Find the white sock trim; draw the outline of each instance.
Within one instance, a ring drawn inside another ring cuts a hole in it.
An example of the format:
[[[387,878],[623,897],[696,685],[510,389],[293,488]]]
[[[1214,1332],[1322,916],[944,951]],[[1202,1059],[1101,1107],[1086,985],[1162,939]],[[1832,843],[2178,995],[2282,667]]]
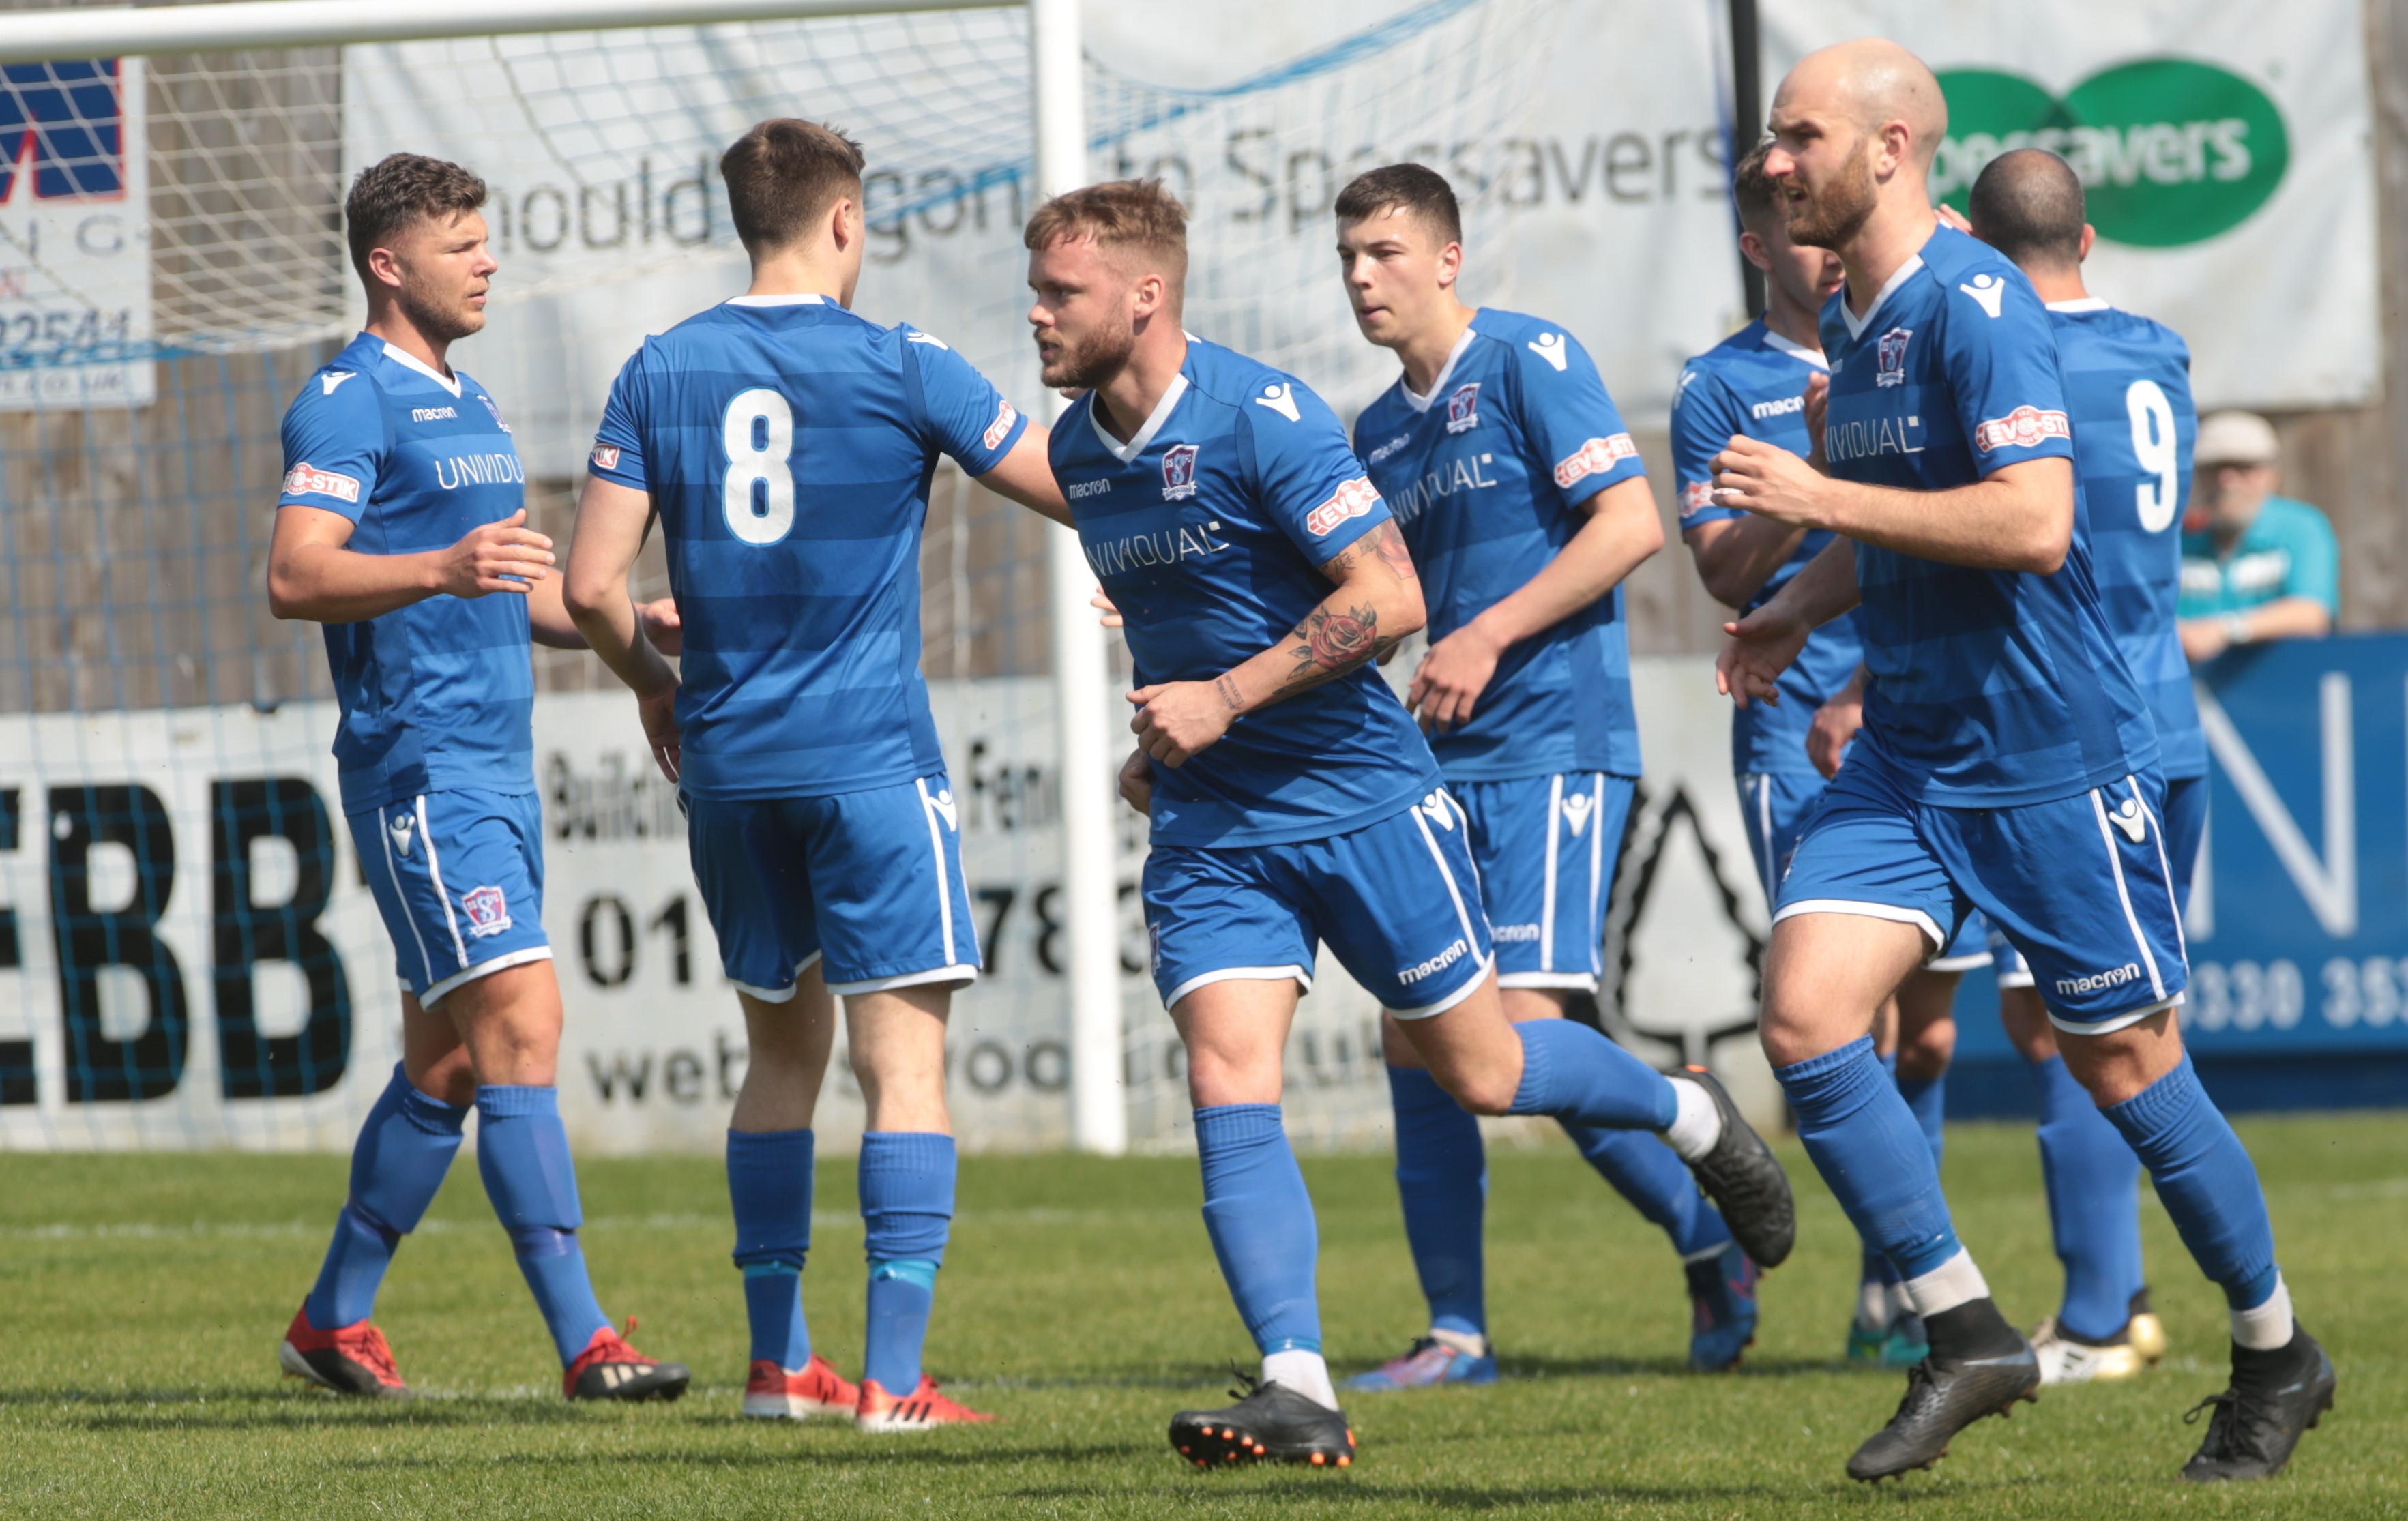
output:
[[[1323,1354],[1316,1351],[1292,1349],[1264,1355],[1261,1376],[1265,1383],[1276,1382],[1332,1410],[1340,1407]]]
[[[1721,1114],[1711,1095],[1698,1083],[1675,1075],[1668,1079],[1676,1096],[1677,1109],[1673,1121],[1662,1133],[1665,1140],[1684,1161],[1694,1161],[1707,1155],[1720,1140],[1722,1128]]]
[[[1426,1333],[1430,1339],[1461,1354],[1475,1357],[1484,1356],[1489,1349],[1486,1339],[1484,1335],[1434,1327]]]
[[[1989,1287],[1967,1249],[1961,1247],[1956,1255],[1927,1273],[1905,1281],[1902,1286],[1915,1313],[1927,1319],[1973,1300],[1991,1297]]]
[[[2229,1311],[2232,1338],[2242,1347],[2258,1351],[2279,1350],[2291,1342],[2295,1329],[2290,1295],[2279,1273],[2272,1293],[2264,1303],[2247,1310],[2234,1309]]]

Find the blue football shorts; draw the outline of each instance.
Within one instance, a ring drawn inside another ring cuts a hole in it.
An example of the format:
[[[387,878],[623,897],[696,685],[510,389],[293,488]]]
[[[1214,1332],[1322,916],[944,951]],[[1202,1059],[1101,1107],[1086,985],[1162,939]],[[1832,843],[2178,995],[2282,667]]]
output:
[[[1142,873],[1142,900],[1152,945],[1152,973],[1166,1007],[1174,1007],[1194,989],[1220,981],[1292,979],[1309,991],[1318,945],[1326,941],[1348,973],[1399,1018],[1429,1017],[1455,1006],[1479,987],[1492,962],[1492,943],[1463,809],[1443,788],[1391,818],[1334,837],[1283,844],[1219,848],[1155,845]]]
[[[1449,784],[1465,815],[1491,930],[1500,986],[1595,992],[1599,984],[1604,911],[1636,786],[1633,779],[1597,772],[1574,772],[1526,778]]]
[[[1984,809],[1928,805],[1912,796],[1888,767],[1859,748],[1834,782],[1796,852],[1774,919],[1816,912],[1854,913],[1915,925],[1935,952],[1947,947],[1973,911],[1981,911],[2024,961],[2057,1026],[2076,1034],[2107,1033],[2182,1002],[2187,969],[2168,843],[2160,814],[2163,785],[2154,773],[2127,777],[2070,797],[2025,806]]]
[[[1779,885],[1801,836],[1829,784],[1816,772],[1747,772],[1736,777],[1742,820],[1751,854],[1769,906],[1778,900]]]
[[[819,961],[829,991],[841,997],[922,984],[962,984],[976,980],[981,960],[961,860],[957,811],[946,775],[939,773],[904,783],[829,796],[757,799],[684,798],[691,864],[731,983],[756,998],[774,1003],[793,998],[798,974]]]
[[[507,968],[552,957],[542,922],[543,851],[540,798],[536,795],[454,788],[433,792],[346,815],[369,888],[394,946],[401,982],[423,1007],[431,1008],[455,987]]]
[[[2178,910],[2186,914],[2196,864],[2205,831],[2208,793],[2205,777],[2190,777],[2167,780],[2161,820]],[[2000,988],[2032,987],[2035,980],[2020,955],[1995,928],[1985,926]]]

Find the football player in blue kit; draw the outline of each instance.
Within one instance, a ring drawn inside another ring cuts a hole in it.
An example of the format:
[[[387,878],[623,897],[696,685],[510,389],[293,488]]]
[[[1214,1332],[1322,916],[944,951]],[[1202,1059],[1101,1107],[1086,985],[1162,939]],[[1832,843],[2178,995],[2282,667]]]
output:
[[[957,1159],[945,1099],[945,1036],[952,992],[974,980],[981,965],[960,854],[959,823],[920,668],[920,552],[930,480],[940,452],[1000,493],[1068,521],[1045,459],[1044,435],[946,344],[906,324],[884,328],[850,310],[866,245],[861,150],[843,135],[807,121],[767,120],[746,133],[720,162],[734,222],[752,263],[751,289],[648,340],[620,372],[596,438],[568,568],[567,604],[596,651],[634,692],[654,752],[680,788],[695,873],[745,1018],[751,1057],[727,1136],[727,1172],[752,1342],[743,1410],[763,1417],[847,1416],[867,1432],[911,1431],[990,1418],[945,1397],[922,1369],[922,1352],[953,1208]],[[798,1292],[811,1226],[815,1105],[832,1051],[834,997],[844,1001],[849,1054],[868,1111],[857,1168],[868,1267],[867,1348],[857,1391],[812,1349]],[[656,512],[682,623],[681,678],[625,613],[625,582]]]
[[[370,1311],[394,1249],[424,1214],[460,1146],[470,1108],[479,1115],[479,1171],[553,1338],[569,1399],[676,1399],[690,1380],[685,1368],[643,1356],[613,1331],[594,1297],[579,1241],[581,1207],[554,1087],[563,1005],[541,921],[543,835],[533,766],[531,642],[583,647],[564,608],[548,539],[525,527],[522,465],[500,410],[480,384],[445,363],[450,345],[481,330],[494,260],[487,245],[484,182],[456,164],[396,153],[360,172],[344,206],[349,251],[367,294],[366,330],[309,379],[283,419],[284,476],[269,552],[267,594],[275,615],[322,623],[340,715],[334,747],[345,812],[368,885],[394,945],[403,989],[403,1059],[365,1121],[352,1157],[349,1194],[320,1275],[279,1348],[285,1371],[344,1394],[395,1397],[409,1393]],[[642,611],[666,632],[675,622],[666,603]]]
[[[1826,375],[1818,328],[1820,306],[1842,282],[1841,264],[1831,251],[1795,244],[1788,238],[1775,187],[1763,171],[1768,148],[1758,145],[1732,171],[1742,253],[1766,274],[1768,303],[1764,315],[1684,366],[1673,399],[1670,433],[1682,534],[1710,594],[1744,612],[1762,605],[1829,543],[1828,531],[1809,531],[1717,504],[1712,496],[1712,461],[1734,434],[1761,438],[1802,455],[1811,450],[1803,410],[1809,380]],[[1732,721],[1733,765],[1743,825],[1769,910],[1803,828],[1823,797],[1825,779],[1806,742],[1819,712],[1853,689],[1862,653],[1857,619],[1853,613],[1815,629],[1799,657],[1781,677],[1782,702],[1736,708]],[[1845,1345],[1850,1363],[1901,1368],[1921,1360],[1927,1350],[1919,1321],[1906,1303],[1896,1270],[1870,1241],[1863,1243],[1859,1290]],[[1895,1073],[1898,1064],[1898,1002],[1925,1003],[1954,991],[1954,980],[1920,968],[1885,1006],[1874,1031],[1877,1057]],[[1900,1084],[1937,1148],[1936,1083],[1909,1078]],[[1981,927],[1971,923],[1957,939],[1981,952]]]
[[[1933,1464],[1962,1428],[2035,1394],[2041,1373],[2030,1344],[2003,1318],[1953,1227],[1930,1154],[1866,1035],[1882,998],[1978,907],[2030,967],[2069,1069],[2153,1173],[2158,1197],[2202,1270],[2226,1291],[2233,1336],[2232,1376],[2184,1474],[2201,1481],[2275,1472],[2333,1396],[2332,1363],[2293,1317],[2254,1163],[2196,1079],[2175,1021],[2186,979],[2151,714],[2099,606],[2065,384],[2046,311],[2027,279],[1998,251],[1936,221],[1927,180],[1947,110],[1930,70],[1895,43],[1866,39],[1808,55],[1776,93],[1767,172],[1782,185],[1792,239],[1840,252],[1848,280],[1822,317],[1829,371],[1819,462],[1737,435],[1715,461],[1715,500],[1839,538],[1767,604],[1731,624],[1717,680],[1738,701],[1770,700],[1813,628],[1861,603],[1871,686],[1863,730],[1800,843],[1783,884],[1767,966],[1762,1037],[1811,1156],[1853,1221],[1898,1267],[1930,1342],[1892,1420],[1849,1458],[1851,1476],[1871,1481]]]
[[[1198,1467],[1263,1460],[1347,1466],[1354,1447],[1321,1352],[1314,1215],[1279,1113],[1283,1047],[1321,942],[1392,1012],[1441,1088],[1473,1112],[1550,1114],[1585,1125],[1665,1132],[1756,1260],[1780,1261],[1795,1235],[1791,1199],[1778,1164],[1709,1076],[1663,1077],[1588,1026],[1562,1019],[1510,1024],[1499,1001],[1465,811],[1447,790],[1421,731],[1370,663],[1425,620],[1422,587],[1392,517],[1327,406],[1298,380],[1182,332],[1185,210],[1154,180],[1090,186],[1047,202],[1027,225],[1033,323],[1046,384],[1085,391],[1051,438],[1053,470],[1072,506],[1086,556],[1121,616],[1135,662],[1138,751],[1122,771],[1123,796],[1150,813],[1152,845],[1141,885],[1155,983],[1186,1046],[1208,1232],[1240,1313],[1263,1355],[1262,1378],[1231,1407],[1174,1415],[1170,1442]]]
[[[1404,373],[1357,418],[1354,443],[1420,573],[1431,643],[1407,692],[1464,821],[1492,936],[1500,997],[1509,1020],[1562,1019],[1570,997],[1598,990],[1604,906],[1640,768],[1621,581],[1662,544],[1662,528],[1635,449],[1590,358],[1564,328],[1512,312],[1466,307],[1455,294],[1463,258],[1457,200],[1444,177],[1419,165],[1396,165],[1356,177],[1335,201],[1343,281],[1364,337],[1398,353]],[[1435,1080],[1392,1015],[1382,1026],[1397,1128],[1397,1177],[1409,1242],[1429,1312],[1428,1329],[1403,1355],[1347,1385],[1373,1390],[1494,1381],[1498,1366],[1487,1338],[1483,1241],[1486,1175],[1479,1124]],[[1756,1328],[1756,1269],[1675,1155],[1646,1132],[1564,1123],[1588,1162],[1670,1237],[1692,1295],[1691,1367],[1708,1370],[1734,1365]]]

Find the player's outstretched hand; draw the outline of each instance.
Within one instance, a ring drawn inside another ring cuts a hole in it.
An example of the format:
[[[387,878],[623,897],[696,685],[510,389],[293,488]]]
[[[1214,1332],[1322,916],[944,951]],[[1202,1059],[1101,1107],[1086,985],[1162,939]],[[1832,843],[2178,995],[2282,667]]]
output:
[[[673,658],[681,656],[681,621],[673,599],[665,597],[652,602],[638,605],[637,611],[648,641],[662,654]]]
[[[1417,715],[1424,731],[1442,732],[1469,723],[1477,701],[1493,677],[1504,649],[1473,624],[1464,625],[1429,648],[1409,685],[1405,705]]]
[[[1150,761],[1144,750],[1134,751],[1121,768],[1116,778],[1119,794],[1125,803],[1141,815],[1150,815],[1150,805],[1154,783]]]
[[[524,527],[527,515],[523,508],[506,520],[472,530],[443,554],[440,591],[465,599],[503,592],[525,595],[533,583],[544,579],[554,562],[552,538]]]
[[[680,778],[681,755],[681,737],[675,710],[677,685],[673,684],[663,692],[650,696],[638,696],[639,717],[654,759],[665,777],[674,784]]]
[[[1124,627],[1124,618],[1106,592],[1099,585],[1090,598],[1090,606],[1098,610],[1100,625],[1110,629],[1118,629]]]
[[[1778,677],[1794,662],[1804,646],[1810,628],[1801,621],[1776,610],[1776,603],[1770,603],[1722,627],[1729,637],[1716,662],[1716,688],[1742,708],[1757,700],[1779,706]]]
[[[1827,479],[1808,461],[1777,445],[1735,434],[1712,462],[1715,504],[1751,511],[1786,524],[1821,527],[1821,494]]]
[[[1238,713],[1217,682],[1182,682],[1144,687],[1126,695],[1139,710],[1130,723],[1142,753],[1174,768],[1221,738]]]
[[[1814,715],[1805,742],[1810,762],[1827,781],[1836,776],[1848,744],[1862,726],[1862,699],[1843,694],[1822,705]]]
[[[1954,230],[1971,236],[1973,230],[1968,219],[1954,208],[1943,203],[1934,208],[1938,220]]]

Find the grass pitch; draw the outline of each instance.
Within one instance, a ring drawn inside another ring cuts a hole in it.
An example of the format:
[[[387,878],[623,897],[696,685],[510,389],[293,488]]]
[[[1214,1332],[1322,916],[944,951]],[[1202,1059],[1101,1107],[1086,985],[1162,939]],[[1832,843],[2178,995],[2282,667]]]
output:
[[[2198,1436],[2181,1413],[2224,1382],[2224,1313],[2154,1204],[2143,1214],[2157,1304],[2173,1340],[2169,1366],[2130,1385],[2051,1391],[2010,1423],[1982,1422],[1934,1472],[1870,1491],[1842,1475],[1844,1456],[1891,1413],[1902,1378],[1837,1368],[1856,1267],[1855,1238],[1794,1145],[1785,1154],[1801,1193],[1800,1248],[1766,1284],[1760,1341],[1736,1376],[1687,1376],[1683,1281],[1663,1241],[1563,1147],[1493,1157],[1489,1294],[1507,1377],[1496,1388],[1359,1398],[1350,1407],[1363,1456],[1348,1473],[1261,1470],[1199,1474],[1178,1463],[1161,1434],[1175,1407],[1218,1402],[1226,1362],[1251,1353],[1212,1267],[1192,1159],[990,1158],[967,1161],[928,1362],[953,1391],[1005,1418],[985,1429],[871,1439],[838,1425],[748,1422],[737,1416],[746,1342],[720,1168],[709,1158],[588,1163],[583,1169],[589,1254],[606,1309],[643,1318],[638,1344],[695,1367],[695,1390],[676,1406],[571,1409],[561,1400],[553,1358],[470,1166],[463,1165],[397,1262],[378,1313],[423,1400],[396,1407],[341,1402],[277,1378],[274,1345],[310,1278],[344,1184],[341,1158],[10,1156],[0,1191],[0,1515],[45,1516],[749,1517],[1426,1515],[1701,1516],[2391,1516],[2408,1508],[2408,1115],[2264,1119],[2241,1126],[2264,1172],[2295,1299],[2341,1368],[2338,1408],[2275,1482],[2202,1493],[2172,1477]],[[1393,1354],[1421,1322],[1384,1158],[1308,1160],[1324,1237],[1320,1277],[1330,1355],[1342,1374]],[[2055,1307],[2057,1279],[2029,1129],[1971,1125],[1952,1129],[1946,1172],[1959,1223],[2011,1316],[2028,1324]],[[850,1373],[858,1370],[864,1277],[849,1162],[824,1166],[809,1293],[815,1342]]]

